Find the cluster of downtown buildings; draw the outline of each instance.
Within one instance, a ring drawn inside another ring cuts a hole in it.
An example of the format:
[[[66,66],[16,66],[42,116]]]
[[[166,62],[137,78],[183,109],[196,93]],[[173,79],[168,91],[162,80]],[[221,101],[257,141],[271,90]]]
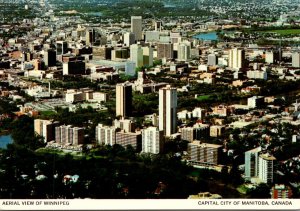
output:
[[[242,109],[249,111],[257,109],[263,104],[273,102],[275,97],[255,96],[260,87],[256,86],[248,86],[240,90],[246,94],[253,93],[247,100],[247,105],[223,105],[213,106],[211,111],[207,111],[201,108],[195,108],[191,111],[178,111],[178,92],[188,91],[188,85],[179,89],[164,82],[156,82],[148,80],[146,76],[150,72],[154,74],[160,73],[177,74],[197,83],[205,83],[214,85],[219,78],[225,77],[225,73],[233,75],[230,86],[239,88],[249,80],[268,80],[268,73],[276,74],[279,78],[293,81],[300,78],[296,71],[300,66],[300,54],[297,49],[277,47],[261,47],[251,44],[247,47],[242,47],[240,43],[219,43],[211,47],[211,42],[189,38],[183,30],[171,31],[163,29],[163,22],[154,20],[152,27],[146,30],[141,16],[132,16],[130,27],[125,23],[97,30],[93,27],[82,23],[80,19],[59,18],[52,15],[48,24],[40,19],[28,21],[28,25],[41,25],[37,27],[25,37],[9,39],[7,45],[1,48],[0,77],[9,81],[10,85],[22,87],[28,95],[42,99],[47,98],[47,102],[38,106],[59,105],[73,109],[73,104],[85,102],[95,103],[97,109],[105,109],[101,103],[107,101],[109,97],[107,93],[86,89],[77,90],[73,89],[67,90],[51,89],[51,81],[46,87],[21,80],[18,74],[23,74],[24,77],[42,80],[59,80],[68,75],[84,77],[94,81],[113,81],[118,78],[121,72],[131,77],[137,75],[137,79],[133,82],[120,83],[115,86],[116,112],[113,125],[97,124],[95,131],[95,143],[99,145],[111,145],[118,144],[124,147],[130,145],[138,152],[158,154],[164,151],[165,143],[173,139],[180,138],[189,142],[186,159],[193,165],[214,167],[219,165],[225,150],[223,145],[210,143],[204,140],[210,137],[218,138],[222,136],[228,127],[243,128],[252,124],[274,118],[275,116],[263,115],[259,117],[233,114],[235,110]],[[48,147],[62,148],[76,150],[82,150],[81,146],[85,144],[85,128],[68,125],[62,125],[58,122],[49,120],[35,119],[34,124],[34,129],[37,134],[43,137]],[[276,158],[264,149],[260,147],[245,152],[244,178],[254,183],[273,183],[276,162]],[[132,111],[133,91],[144,93],[158,92],[159,97],[158,114],[144,116],[153,126],[136,129]],[[184,121],[193,118],[198,120],[193,126],[178,127],[178,120]],[[37,103],[25,105],[21,111],[25,113],[38,109]],[[18,94],[2,89],[1,95],[23,100]],[[218,117],[214,120],[214,124],[203,124],[202,120],[207,115],[214,115]],[[290,118],[287,113],[277,118],[284,118],[287,122],[299,125],[298,121]],[[234,116],[235,121],[225,125],[222,117]],[[62,100],[55,100],[51,103],[50,97],[56,95],[63,96]],[[141,71],[136,74],[136,69],[141,67],[149,67],[150,71]],[[162,59],[162,65],[153,67],[155,59]],[[291,58],[291,64],[283,63],[283,57]],[[253,60],[258,57],[263,58],[264,62]],[[30,106],[35,107],[28,110],[24,111]]]

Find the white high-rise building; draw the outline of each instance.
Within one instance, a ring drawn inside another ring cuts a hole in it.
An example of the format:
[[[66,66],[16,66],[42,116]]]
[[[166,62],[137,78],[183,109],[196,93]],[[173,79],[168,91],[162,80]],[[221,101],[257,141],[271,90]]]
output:
[[[209,54],[208,57],[208,61],[207,65],[209,65],[214,66],[218,64],[218,57],[214,54]]]
[[[172,134],[176,133],[177,123],[177,89],[173,88],[169,85],[159,90],[159,130],[163,130],[165,136],[169,136]]]
[[[282,58],[281,59],[282,55],[282,51],[280,48],[276,50],[266,51],[265,54],[265,62],[271,64],[275,63],[280,62]]]
[[[192,112],[193,119],[194,118],[202,119],[204,114],[204,109],[202,109],[198,107],[196,107]]]
[[[236,49],[231,49],[229,52],[229,59],[228,66],[231,68],[235,69],[239,69],[244,67],[245,57],[245,51],[242,49],[234,48]]]
[[[264,101],[264,97],[262,96],[253,96],[247,99],[247,104],[249,108],[253,108],[260,107],[262,104],[263,106]]]
[[[257,183],[258,182],[268,183],[272,183],[274,178],[273,176],[274,174],[274,163],[277,159],[268,153],[263,153],[261,147],[257,147],[257,148],[245,152],[245,180]]]
[[[160,130],[156,127],[150,127],[146,129],[143,129],[142,132],[142,152],[146,153],[150,153],[157,154],[161,152],[163,148],[163,131],[158,131]]]
[[[267,183],[272,183],[274,178],[274,163],[276,159],[276,158],[271,155],[267,153],[265,154],[261,154],[259,157],[258,164],[259,162],[258,175],[259,178],[262,182]]]
[[[267,51],[265,54],[265,62],[271,64],[275,63],[274,62],[274,52],[272,51]]]
[[[296,67],[299,68],[300,66],[300,52],[293,52],[292,57],[292,67]]]
[[[247,77],[250,79],[260,79],[267,80],[267,75],[268,77],[267,71],[261,71],[257,70],[251,71],[252,70],[248,71],[247,72]]]
[[[251,150],[245,152],[245,180],[251,181],[249,180],[254,177],[258,177],[258,162],[259,154],[261,151],[261,147],[258,147]]]
[[[142,16],[131,16],[131,32],[134,33],[135,36],[135,40],[141,40],[143,39],[142,32]]]
[[[135,43],[135,34],[131,32],[127,32],[126,34],[125,32],[123,39],[123,43],[127,46],[129,46]]]
[[[112,126],[105,126],[102,124],[98,124],[98,126],[96,126],[96,140],[98,144],[110,145],[113,146],[116,142],[116,128]]]
[[[191,46],[185,43],[180,43],[178,46],[178,60],[181,61],[186,61],[190,59],[191,51]]]
[[[55,127],[55,139],[56,143],[62,144],[64,145],[69,144],[76,145],[83,144],[84,142],[84,128],[78,127],[73,127],[70,125],[61,125],[63,126]]]
[[[133,63],[134,61],[136,65],[136,67],[142,67],[143,65],[143,51],[142,47],[136,44],[134,44],[130,46],[130,59]]]

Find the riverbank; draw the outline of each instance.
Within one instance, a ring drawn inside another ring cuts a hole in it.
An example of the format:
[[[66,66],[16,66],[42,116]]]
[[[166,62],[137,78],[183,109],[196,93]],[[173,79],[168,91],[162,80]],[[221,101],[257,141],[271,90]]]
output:
[[[5,136],[10,134],[12,132],[9,130],[3,130],[1,131],[0,132],[0,136]]]

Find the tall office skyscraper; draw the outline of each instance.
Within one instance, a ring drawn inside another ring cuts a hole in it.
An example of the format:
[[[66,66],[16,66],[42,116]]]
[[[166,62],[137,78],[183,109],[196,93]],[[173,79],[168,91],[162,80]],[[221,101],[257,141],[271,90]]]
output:
[[[228,65],[230,68],[237,69],[243,68],[245,63],[245,51],[242,49],[234,48],[236,49],[231,49],[229,52],[229,58]]]
[[[143,51],[142,47],[136,44],[134,44],[130,46],[130,60],[133,62],[135,62],[136,67],[142,67],[144,65],[143,58]]]
[[[155,31],[161,31],[162,25],[162,21],[155,21]]]
[[[142,16],[131,16],[131,32],[134,33],[135,37],[135,40],[141,40],[143,39],[142,34]]]
[[[95,41],[96,37],[95,38],[96,34],[96,33],[94,29],[90,29],[86,30],[86,45],[93,45]]]
[[[126,83],[118,84],[116,86],[116,116],[127,117],[131,115],[132,105],[132,85],[128,82],[124,82]]]
[[[208,57],[208,63],[206,64],[214,66],[218,64],[218,57],[214,54],[209,54]]]
[[[161,59],[163,58],[172,59],[173,57],[173,44],[171,43],[158,43],[157,46],[157,58]]]
[[[163,130],[165,136],[170,136],[170,135],[175,133],[176,132],[177,124],[177,89],[173,88],[169,85],[159,90],[159,130]]]
[[[44,61],[46,66],[51,67],[56,65],[56,51],[52,49],[47,49],[49,50],[45,50],[44,57]]]
[[[153,66],[153,49],[150,45],[149,47],[142,47],[143,53],[143,65],[146,66]]]
[[[292,67],[298,67],[296,68],[300,67],[300,52],[293,52],[292,57]]]
[[[185,43],[180,43],[178,46],[178,60],[182,61],[186,61],[190,59],[190,58],[191,52],[190,54],[191,49],[190,45],[189,45]]]
[[[68,43],[65,41],[57,41],[56,44],[56,55],[60,55],[65,54],[68,52]]]
[[[131,32],[128,32],[124,34],[123,39],[123,43],[127,46],[129,46],[135,43],[135,34]]]

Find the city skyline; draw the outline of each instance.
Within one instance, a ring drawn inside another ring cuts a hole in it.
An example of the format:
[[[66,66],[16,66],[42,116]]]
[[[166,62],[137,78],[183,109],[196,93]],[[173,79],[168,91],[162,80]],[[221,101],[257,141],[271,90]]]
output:
[[[0,145],[0,194],[0,198],[75,199],[257,199],[300,198],[300,149],[300,114],[299,110],[300,74],[300,15],[298,2],[268,0],[263,2],[187,0],[167,1],[96,0],[86,1],[73,0],[62,2],[55,0],[1,2],[0,25]]]

